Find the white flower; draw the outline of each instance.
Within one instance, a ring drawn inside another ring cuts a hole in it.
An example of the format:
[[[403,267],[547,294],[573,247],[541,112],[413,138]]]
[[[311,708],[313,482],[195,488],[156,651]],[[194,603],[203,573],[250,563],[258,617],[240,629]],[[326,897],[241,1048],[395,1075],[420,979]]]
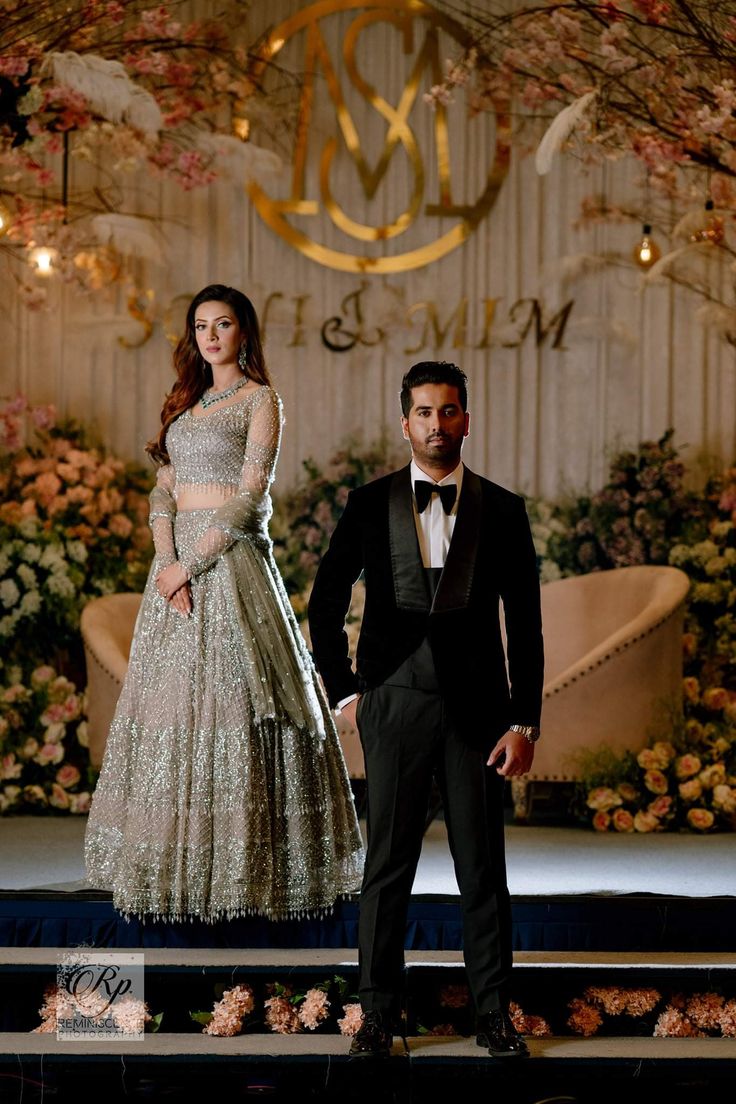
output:
[[[38,582],[35,570],[26,564],[20,564],[17,569],[17,576],[24,585],[27,590],[37,590]]]
[[[28,591],[22,598],[19,608],[21,616],[27,617],[32,616],[40,611],[42,603],[40,593],[35,589],[34,591]]]
[[[37,536],[39,531],[39,523],[37,518],[29,516],[22,518],[17,527],[18,531],[25,540],[30,540]]]
[[[30,542],[23,546],[20,552],[21,558],[28,563],[35,563],[39,561],[41,554],[41,548],[37,543]]]
[[[60,550],[61,546],[57,544],[51,544],[45,548],[38,565],[52,572],[64,571],[66,567],[66,560]]]
[[[0,551],[0,576],[4,575],[10,567],[11,563],[10,557],[8,555],[5,551]]]
[[[0,601],[6,609],[14,605],[18,600],[20,596],[20,592],[18,587],[13,579],[7,578],[0,581]]]
[[[80,540],[68,541],[66,545],[68,555],[71,560],[80,564],[84,564],[88,557],[87,549],[84,543]]]
[[[46,587],[51,593],[63,598],[72,598],[76,593],[76,587],[68,575],[62,571],[58,571],[49,575],[46,582]]]
[[[720,556],[715,556],[708,561],[705,566],[705,571],[708,576],[716,576],[722,573],[728,565],[726,559]]]
[[[718,555],[718,549],[714,542],[709,540],[705,540],[694,545],[691,550],[693,560],[701,566],[705,566],[710,560]]]
[[[691,557],[691,550],[688,546],[681,544],[677,544],[672,547],[669,554],[669,563],[674,566],[681,566],[688,563]]]
[[[66,731],[66,725],[62,722],[54,722],[45,728],[44,741],[49,744],[60,742],[64,738]]]
[[[77,739],[80,745],[85,748],[89,747],[88,725],[86,721],[81,721],[77,726],[76,733]]]
[[[552,560],[544,559],[542,562],[540,572],[540,582],[545,583],[555,581],[563,577],[558,564]]]
[[[14,631],[16,625],[19,618],[19,614],[13,613],[0,618],[0,637],[10,637]]]

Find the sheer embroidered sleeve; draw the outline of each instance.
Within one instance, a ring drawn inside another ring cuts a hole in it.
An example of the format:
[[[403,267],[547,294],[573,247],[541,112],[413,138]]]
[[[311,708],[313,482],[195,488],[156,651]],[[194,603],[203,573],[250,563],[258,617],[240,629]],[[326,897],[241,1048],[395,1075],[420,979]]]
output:
[[[156,483],[149,496],[150,507],[149,514],[149,522],[152,532],[155,551],[161,569],[177,561],[174,539],[173,526],[176,511],[176,503],[174,498],[175,472],[172,463],[158,468]]]
[[[283,416],[281,401],[272,389],[264,386],[254,402],[247,434],[243,465],[237,492],[217,509],[211,524],[194,547],[180,562],[191,577],[211,566],[236,541],[249,536],[267,538],[267,524],[272,510],[269,490],[273,479],[279,449]]]

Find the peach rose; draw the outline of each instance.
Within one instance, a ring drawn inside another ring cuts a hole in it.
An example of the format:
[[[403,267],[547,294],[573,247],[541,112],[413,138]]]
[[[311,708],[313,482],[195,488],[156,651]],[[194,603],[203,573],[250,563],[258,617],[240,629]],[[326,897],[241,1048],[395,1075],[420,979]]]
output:
[[[78,483],[80,476],[79,469],[73,465],[68,463],[60,462],[56,466],[56,472],[66,483],[74,484]]]
[[[637,763],[643,770],[658,769],[663,765],[660,761],[653,748],[648,747],[641,750],[637,756]]]
[[[658,765],[663,769],[667,767],[677,755],[675,749],[671,743],[664,741],[657,741],[653,746],[653,750],[659,760]]]
[[[704,692],[702,696],[702,702],[705,707],[712,711],[718,711],[723,709],[729,702],[729,695],[727,690],[721,687],[709,687]]]
[[[634,828],[636,832],[646,833],[658,830],[661,826],[657,817],[650,811],[643,811],[639,810],[634,817]]]
[[[682,779],[686,779],[695,775],[701,770],[701,760],[696,756],[692,754],[685,754],[677,759],[675,766],[675,771],[678,778]]]
[[[23,765],[16,762],[14,753],[9,753],[2,757],[0,764],[0,779],[8,780],[20,777],[23,770]]]
[[[680,784],[678,788],[680,796],[683,800],[688,802],[698,800],[702,794],[702,785],[698,779],[691,779]]]
[[[66,789],[76,784],[80,781],[81,777],[79,770],[72,764],[66,764],[56,773],[56,780],[58,784]]]
[[[122,539],[127,539],[132,531],[133,527],[133,523],[128,517],[121,513],[117,513],[112,516],[109,521],[109,527],[111,532],[116,536]]]
[[[703,769],[698,776],[699,780],[704,788],[711,789],[715,786],[723,784],[726,780],[726,773],[724,763],[716,763]]]
[[[618,785],[617,791],[626,803],[627,802],[635,801],[639,794],[639,792],[634,786],[625,782]]]
[[[712,827],[714,822],[714,814],[705,808],[693,808],[688,811],[687,820],[692,828],[703,831]]]
[[[702,739],[703,733],[703,727],[701,723],[693,718],[691,718],[686,721],[685,730],[688,739],[693,742],[697,742]]]
[[[58,783],[54,782],[52,785],[52,792],[49,798],[49,803],[56,808],[65,809],[69,807],[69,796],[63,788]]]
[[[623,832],[634,832],[634,819],[629,811],[622,809],[616,809],[613,815],[613,825],[616,831]]]
[[[683,679],[683,693],[687,700],[693,703],[697,702],[699,698],[699,684],[697,679],[691,676],[690,676]]]
[[[663,795],[658,797],[648,805],[648,811],[658,818],[668,815],[671,810],[673,798],[667,795]]]
[[[48,665],[43,665],[35,668],[31,675],[31,683],[34,688],[39,688],[49,682],[56,677],[56,672],[54,668]]]
[[[592,819],[593,828],[597,831],[606,831],[609,829],[611,822],[611,817],[609,813],[603,810],[599,810],[594,815]]]
[[[24,743],[20,753],[23,758],[31,758],[36,754],[39,748],[38,741],[32,737],[28,737]]]
[[[590,791],[587,798],[587,804],[589,808],[599,810],[606,810],[622,804],[622,797],[609,787],[597,787]]]
[[[668,788],[668,781],[666,775],[660,770],[655,769],[651,770],[647,770],[644,776],[644,784],[649,791],[658,794],[663,794],[667,792]]]
[[[79,485],[68,488],[66,495],[69,502],[74,504],[90,502],[93,497],[94,493],[89,487]]]
[[[40,748],[37,754],[33,757],[33,761],[38,763],[43,766],[51,764],[57,764],[63,760],[65,753],[64,745],[60,743],[47,743]]]
[[[683,657],[686,659],[690,659],[696,654],[697,646],[697,641],[695,635],[691,633],[685,633],[683,636]]]
[[[89,812],[91,804],[91,796],[89,792],[85,791],[78,794],[69,794],[70,810],[72,813],[85,814]]]

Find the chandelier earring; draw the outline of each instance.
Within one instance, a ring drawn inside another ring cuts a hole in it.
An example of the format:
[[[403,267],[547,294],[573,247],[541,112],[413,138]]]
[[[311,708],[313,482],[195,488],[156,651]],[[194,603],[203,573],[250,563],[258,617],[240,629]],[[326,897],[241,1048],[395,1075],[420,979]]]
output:
[[[238,355],[238,362],[239,366],[244,373],[247,369],[247,345],[241,345]]]

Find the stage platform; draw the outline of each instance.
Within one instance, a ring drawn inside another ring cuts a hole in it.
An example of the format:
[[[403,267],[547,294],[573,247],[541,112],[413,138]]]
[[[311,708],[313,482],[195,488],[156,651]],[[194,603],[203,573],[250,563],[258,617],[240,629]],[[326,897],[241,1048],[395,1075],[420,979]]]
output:
[[[580,828],[507,826],[507,867],[513,905],[515,949],[526,951],[616,950],[736,951],[736,868],[734,835],[697,836],[690,834],[625,835],[593,833]],[[113,909],[110,894],[87,888],[84,882],[83,849],[85,818],[43,817],[0,817],[0,947],[56,947],[86,945],[99,947],[320,948],[356,946],[357,902],[341,901],[325,919],[273,923],[257,917],[212,924],[127,921]],[[459,898],[443,822],[436,819],[427,832],[410,905],[405,946],[418,950],[453,950],[462,947]]]

